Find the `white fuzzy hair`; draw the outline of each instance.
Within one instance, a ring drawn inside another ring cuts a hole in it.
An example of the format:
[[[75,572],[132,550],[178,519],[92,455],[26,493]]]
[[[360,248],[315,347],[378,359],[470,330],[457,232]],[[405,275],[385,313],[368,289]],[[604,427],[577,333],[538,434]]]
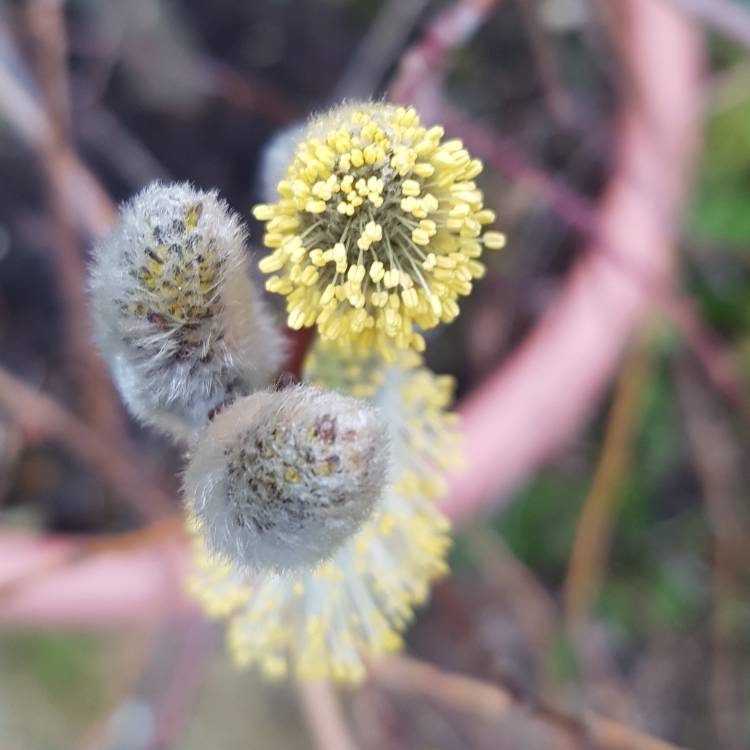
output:
[[[283,339],[266,310],[262,297],[248,276],[245,245],[247,232],[241,220],[214,191],[204,192],[187,183],[174,184],[152,183],[124,205],[114,229],[94,249],[90,283],[96,338],[126,404],[137,419],[185,440],[207,423],[212,410],[269,384],[277,374],[284,355]],[[144,284],[143,276],[159,260],[157,288]],[[210,285],[203,283],[201,274],[212,273]],[[182,306],[178,315],[173,313],[175,298]]]
[[[303,384],[275,392],[259,392],[237,401],[218,415],[196,446],[184,478],[184,492],[191,510],[204,530],[210,551],[251,570],[287,570],[314,565],[329,558],[368,519],[388,482],[389,450],[386,428],[379,411],[368,402]]]

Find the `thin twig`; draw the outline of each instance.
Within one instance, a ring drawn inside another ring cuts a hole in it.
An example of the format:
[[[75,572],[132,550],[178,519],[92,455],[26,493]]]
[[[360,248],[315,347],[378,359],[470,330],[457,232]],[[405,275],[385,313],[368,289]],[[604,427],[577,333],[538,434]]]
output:
[[[103,159],[110,163],[119,176],[134,190],[140,190],[143,185],[155,180],[169,181],[173,178],[169,171],[143,143],[108,109],[94,101],[92,96],[92,102],[84,107],[78,126],[78,134]]]
[[[399,67],[389,88],[388,97],[391,101],[413,105],[422,110],[421,102],[425,96],[429,97],[435,82],[441,77],[449,54],[466,43],[484,22],[499,0],[458,0],[436,16],[428,26],[424,35],[402,56]]]
[[[94,746],[111,748],[136,747],[142,750],[167,750],[178,743],[193,715],[193,708],[211,663],[218,639],[218,629],[215,623],[207,623],[197,611],[167,616],[149,636],[150,652],[146,655],[139,654],[137,673],[125,696],[103,724],[88,734],[97,736]]]
[[[672,10],[650,0],[635,0],[628,4],[628,64],[641,92],[637,102],[649,110],[643,115],[629,102],[623,103],[618,130],[617,168],[596,213],[594,238],[569,275],[564,288],[549,307],[543,319],[500,370],[461,404],[467,459],[466,467],[452,476],[451,492],[442,507],[458,521],[491,502],[496,504],[508,498],[510,490],[535,467],[550,456],[584,422],[596,397],[609,381],[633,332],[657,297],[655,290],[667,288],[673,262],[675,227],[664,219],[676,213],[683,200],[690,164],[697,144],[702,48],[697,29]],[[615,246],[649,286],[634,284],[602,249]],[[664,66],[659,63],[666,48],[674,65]],[[538,438],[530,442],[519,437],[531,430]],[[661,148],[662,139],[669,140],[669,148]],[[653,195],[661,197],[655,207]],[[633,186],[648,186],[647,192]]]
[[[68,52],[64,18],[62,11],[62,0],[28,0],[25,4],[26,18],[36,49],[36,68],[45,108],[55,133],[54,137],[61,142],[70,140],[71,110],[69,98],[67,72],[67,56]]]
[[[529,0],[516,0],[520,10],[522,19],[527,31],[532,52],[547,106],[553,116],[561,123],[569,123],[574,113],[574,109],[572,100],[562,81],[559,61],[553,43],[545,32],[539,20],[539,4]]]
[[[427,697],[445,707],[467,713],[482,720],[493,721],[514,709],[526,707],[512,693],[500,686],[481,681],[471,677],[446,672],[434,666],[409,657],[388,657],[372,665],[371,674],[373,681],[400,695],[418,694]],[[599,716],[588,715],[581,719],[563,714],[555,709],[526,706],[537,718],[562,730],[583,746],[588,735],[593,747],[603,750],[680,750],[677,746],[641,733],[629,727]],[[583,733],[584,743],[580,743]]]
[[[737,0],[660,0],[670,2],[682,9],[691,13],[718,32],[737,41],[746,47],[750,47],[750,12]]]
[[[299,103],[279,90],[271,84],[245,71],[240,73],[222,61],[201,59],[199,63],[204,69],[207,79],[212,82],[214,93],[236,109],[260,116],[282,126],[299,118],[302,114],[302,109]]]
[[[160,648],[156,650],[153,658],[158,664],[161,680],[166,671],[168,678],[168,685],[153,696],[152,701],[154,707],[155,735],[153,743],[146,750],[167,750],[176,744],[189,721],[220,638],[219,624],[207,622],[201,614],[195,614],[184,621],[167,620],[162,629],[162,639],[173,643],[176,630],[181,630],[182,636],[179,651],[174,655],[171,666],[165,671]]]
[[[429,4],[431,0],[389,0],[383,6],[375,20],[370,26],[343,75],[339,81],[331,98],[336,102],[350,98],[367,98],[374,95],[388,68],[392,63],[416,23]]]
[[[128,500],[145,518],[153,520],[170,512],[174,505],[170,497],[158,488],[151,478],[144,475],[143,469],[121,444],[114,444],[109,437],[94,431],[52,398],[32,389],[5,369],[0,368],[0,407],[19,428],[27,440],[34,442],[49,440],[57,441],[85,464],[100,477],[116,492]]]
[[[554,600],[531,571],[508,550],[497,534],[481,525],[475,525],[464,533],[469,542],[484,582],[491,591],[502,593],[510,608],[515,612],[521,629],[529,641],[537,673],[544,677],[544,667],[552,647],[556,629],[556,606]]]
[[[617,508],[618,492],[630,462],[630,452],[643,385],[648,371],[649,358],[646,340],[641,339],[635,342],[629,353],[618,381],[606,427],[603,445],[590,490],[579,519],[564,586],[565,618],[569,633],[574,634],[581,632],[591,610],[593,601],[603,579],[607,553]]]
[[[707,513],[714,537],[712,631],[712,646],[713,654],[709,692],[712,714],[717,736],[726,750],[738,750],[743,746],[742,717],[737,654],[738,625],[733,621],[733,611],[740,598],[739,590],[740,576],[749,570],[747,551],[748,520],[743,511],[743,491],[747,484],[743,475],[743,457],[728,419],[705,387],[686,364],[680,363],[677,370],[677,386],[688,435],[705,500]]]
[[[297,686],[297,690],[304,715],[318,750],[357,750],[357,745],[345,721],[337,695],[330,683],[304,681]]]
[[[6,120],[16,134],[33,150],[39,154],[49,151],[56,137],[50,118],[40,102],[40,96],[29,76],[6,28],[0,20],[0,117]],[[116,215],[116,210],[111,200],[96,178],[80,160],[75,152],[63,145],[59,145],[54,163],[55,179],[61,183],[60,194],[64,197],[67,214],[74,217],[79,227],[91,237],[100,237],[112,226]]]
[[[85,420],[113,437],[124,434],[124,418],[105,366],[94,349],[85,293],[85,270],[81,244],[66,208],[65,185],[60,175],[61,155],[70,150],[70,104],[68,91],[66,35],[61,0],[32,0],[26,4],[26,19],[35,42],[37,67],[45,107],[51,126],[51,137],[45,139],[38,156],[45,175],[48,211],[53,227],[52,246],[64,308],[67,348],[71,370],[74,374]]]

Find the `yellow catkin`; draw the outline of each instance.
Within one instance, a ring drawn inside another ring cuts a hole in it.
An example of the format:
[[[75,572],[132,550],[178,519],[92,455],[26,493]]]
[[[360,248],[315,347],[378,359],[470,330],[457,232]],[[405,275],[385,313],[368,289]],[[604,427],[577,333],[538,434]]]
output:
[[[374,401],[386,414],[391,432],[393,480],[369,521],[331,559],[314,569],[250,577],[248,572],[208,555],[199,526],[192,521],[195,564],[189,587],[209,614],[228,619],[228,640],[231,654],[238,666],[255,666],[269,678],[328,679],[350,683],[360,682],[365,676],[365,660],[401,648],[403,632],[413,618],[414,609],[426,602],[433,581],[447,573],[446,557],[450,547],[449,524],[433,503],[445,491],[444,474],[460,454],[455,416],[447,412],[453,393],[452,378],[436,376],[421,366],[418,355],[403,351],[395,364],[386,364],[379,356],[366,359],[345,357],[329,345],[318,345],[307,366],[305,375],[314,383]]]
[[[483,207],[483,197],[474,180],[482,169],[481,161],[472,158],[459,139],[445,140],[442,127],[423,127],[415,110],[381,103],[342,106],[311,122],[297,149],[284,179],[278,184],[279,201],[254,207],[255,218],[266,223],[264,244],[273,251],[260,262],[260,270],[269,275],[267,290],[287,296],[288,325],[293,328],[317,326],[322,339],[362,351],[375,349],[393,361],[397,349],[423,350],[425,342],[419,332],[453,320],[458,314],[457,298],[471,292],[473,280],[483,275],[484,268],[478,260],[483,248],[501,248],[505,237],[497,231],[484,233],[484,226],[495,221],[494,212]]]

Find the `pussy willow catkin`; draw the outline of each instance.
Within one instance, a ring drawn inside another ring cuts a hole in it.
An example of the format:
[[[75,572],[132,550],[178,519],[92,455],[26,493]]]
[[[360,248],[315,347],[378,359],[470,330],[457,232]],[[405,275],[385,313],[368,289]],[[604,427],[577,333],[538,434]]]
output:
[[[270,570],[251,573],[225,556],[211,555],[207,545],[210,531],[195,517],[190,524],[194,540],[195,564],[189,587],[210,615],[229,618],[228,642],[235,661],[242,666],[254,665],[271,678],[292,674],[301,679],[330,679],[357,683],[365,677],[365,660],[403,647],[402,634],[413,617],[414,609],[426,601],[433,581],[448,572],[446,557],[450,546],[450,526],[434,503],[445,490],[445,472],[460,456],[456,419],[447,410],[453,395],[452,378],[436,376],[420,365],[418,356],[412,352],[401,352],[396,363],[386,364],[379,357],[353,358],[318,346],[304,375],[320,386],[333,387],[373,401],[387,426],[391,457],[386,485],[369,518],[323,563],[280,573]]]
[[[267,224],[263,243],[273,251],[259,262],[262,271],[270,275],[265,288],[287,297],[288,325],[293,328],[317,326],[322,338],[362,350],[377,348],[383,356],[393,360],[395,348],[424,349],[421,331],[453,320],[459,313],[458,298],[470,294],[473,280],[482,276],[485,268],[478,259],[484,247],[498,248],[504,245],[504,236],[484,228],[495,220],[494,212],[483,207],[483,197],[474,180],[482,170],[482,162],[472,158],[459,140],[444,140],[443,127],[423,128],[415,110],[376,102],[340,106],[313,120],[300,137],[284,178],[278,184],[278,201],[256,206],[254,216]]]
[[[258,570],[285,570],[314,565],[330,557],[369,517],[387,482],[389,448],[386,429],[378,410],[365,401],[304,385],[273,392],[261,391],[238,401],[220,413],[199,440],[186,472],[184,486],[189,508],[204,530],[208,549],[243,567]]]
[[[269,383],[278,373],[283,354],[283,344],[247,274],[244,225],[215,191],[204,192],[188,184],[155,184],[146,188],[122,207],[116,226],[94,249],[90,283],[97,341],[126,404],[137,418],[173,435],[184,438],[206,423],[212,410]]]

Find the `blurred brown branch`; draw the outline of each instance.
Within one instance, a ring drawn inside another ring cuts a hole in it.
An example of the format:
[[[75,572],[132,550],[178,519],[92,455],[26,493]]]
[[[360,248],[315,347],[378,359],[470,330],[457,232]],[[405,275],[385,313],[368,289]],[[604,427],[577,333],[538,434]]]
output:
[[[48,114],[40,102],[40,97],[31,79],[26,73],[26,67],[18,54],[8,31],[0,19],[0,116],[8,123],[19,138],[39,156],[52,152],[56,156],[47,166],[52,171],[60,193],[63,197],[66,215],[74,218],[77,225],[90,237],[99,237],[111,227],[116,215],[115,206],[96,178],[71,148],[58,142],[54,126]]]
[[[555,43],[539,21],[539,4],[530,0],[516,0],[528,36],[546,104],[552,115],[562,123],[570,122],[574,114],[574,105],[570,95],[563,83],[560,66],[555,47]]]
[[[585,501],[579,520],[564,586],[566,628],[572,636],[585,634],[584,626],[590,614],[593,602],[603,579],[608,547],[610,543],[621,486],[631,460],[631,446],[637,423],[638,408],[649,367],[649,352],[646,338],[642,332],[631,347],[618,380],[606,427],[603,446],[589,493]]]
[[[471,545],[480,574],[489,590],[503,597],[516,617],[522,631],[530,643],[536,674],[545,688],[545,662],[553,647],[557,626],[557,603],[533,573],[508,550],[500,537],[483,525],[476,524],[464,533]]]
[[[50,137],[41,142],[38,157],[45,175],[48,211],[52,225],[52,245],[64,307],[69,366],[75,377],[84,420],[111,436],[123,435],[124,425],[123,415],[105,366],[94,348],[85,292],[86,274],[80,239],[66,209],[65,184],[59,171],[60,165],[65,163],[64,154],[73,150],[70,141],[70,108],[67,72],[67,48],[61,0],[30,0],[26,6],[26,19],[35,43],[38,75],[50,126]]]
[[[677,387],[686,427],[705,501],[707,514],[713,533],[713,557],[712,582],[713,600],[711,634],[713,654],[709,693],[712,714],[717,736],[726,750],[739,750],[744,746],[740,707],[742,702],[736,652],[741,626],[736,617],[737,603],[741,600],[740,579],[750,570],[750,559],[747,554],[748,520],[743,501],[746,495],[747,480],[742,452],[728,416],[688,363],[680,362],[676,373]]]
[[[368,29],[366,35],[337,85],[331,99],[336,102],[349,98],[367,98],[373,96],[386,71],[398,54],[401,47],[421,15],[430,4],[430,0],[387,0],[375,20]]]
[[[300,104],[269,83],[244,71],[240,73],[225,63],[217,60],[200,61],[213,85],[214,93],[236,109],[262,116],[281,126],[298,118],[302,115]]]
[[[332,685],[325,682],[312,682],[304,681],[297,686],[297,691],[302,709],[307,723],[318,750],[357,750],[358,747],[345,721],[338,698]]]
[[[484,22],[499,0],[458,0],[444,10],[433,19],[420,39],[402,55],[397,71],[389,88],[388,97],[391,101],[416,106],[423,114],[428,113],[434,108],[431,102],[436,83],[443,75],[449,54],[467,42]]]
[[[151,686],[151,701],[155,715],[154,737],[149,749],[165,750],[176,745],[192,716],[193,710],[220,638],[220,627],[215,623],[207,622],[202,613],[194,612],[184,618],[168,618],[162,626],[160,636],[155,646],[151,661],[158,667],[156,685]],[[180,637],[178,649],[172,653],[169,665],[164,669],[164,644],[173,644],[178,633]],[[162,683],[166,674],[166,686]],[[120,743],[114,742],[113,746],[118,747]]]
[[[530,714],[561,731],[580,747],[587,747],[589,743],[600,750],[681,750],[675,745],[643,734],[634,729],[599,716],[587,715],[580,719],[543,706],[524,706],[505,688],[462,675],[446,672],[434,666],[409,657],[387,657],[372,665],[370,677],[373,681],[399,696],[416,694],[429,698],[442,706],[485,720],[492,721],[514,709],[525,709]]]
[[[112,442],[110,438],[92,429],[50,397],[34,390],[4,369],[0,368],[0,407],[19,428],[27,441],[34,443],[52,440],[59,442],[109,485],[112,490],[125,498],[147,519],[154,519],[169,513],[174,506],[172,499],[158,487],[153,478],[145,475],[136,458],[121,444]]]

